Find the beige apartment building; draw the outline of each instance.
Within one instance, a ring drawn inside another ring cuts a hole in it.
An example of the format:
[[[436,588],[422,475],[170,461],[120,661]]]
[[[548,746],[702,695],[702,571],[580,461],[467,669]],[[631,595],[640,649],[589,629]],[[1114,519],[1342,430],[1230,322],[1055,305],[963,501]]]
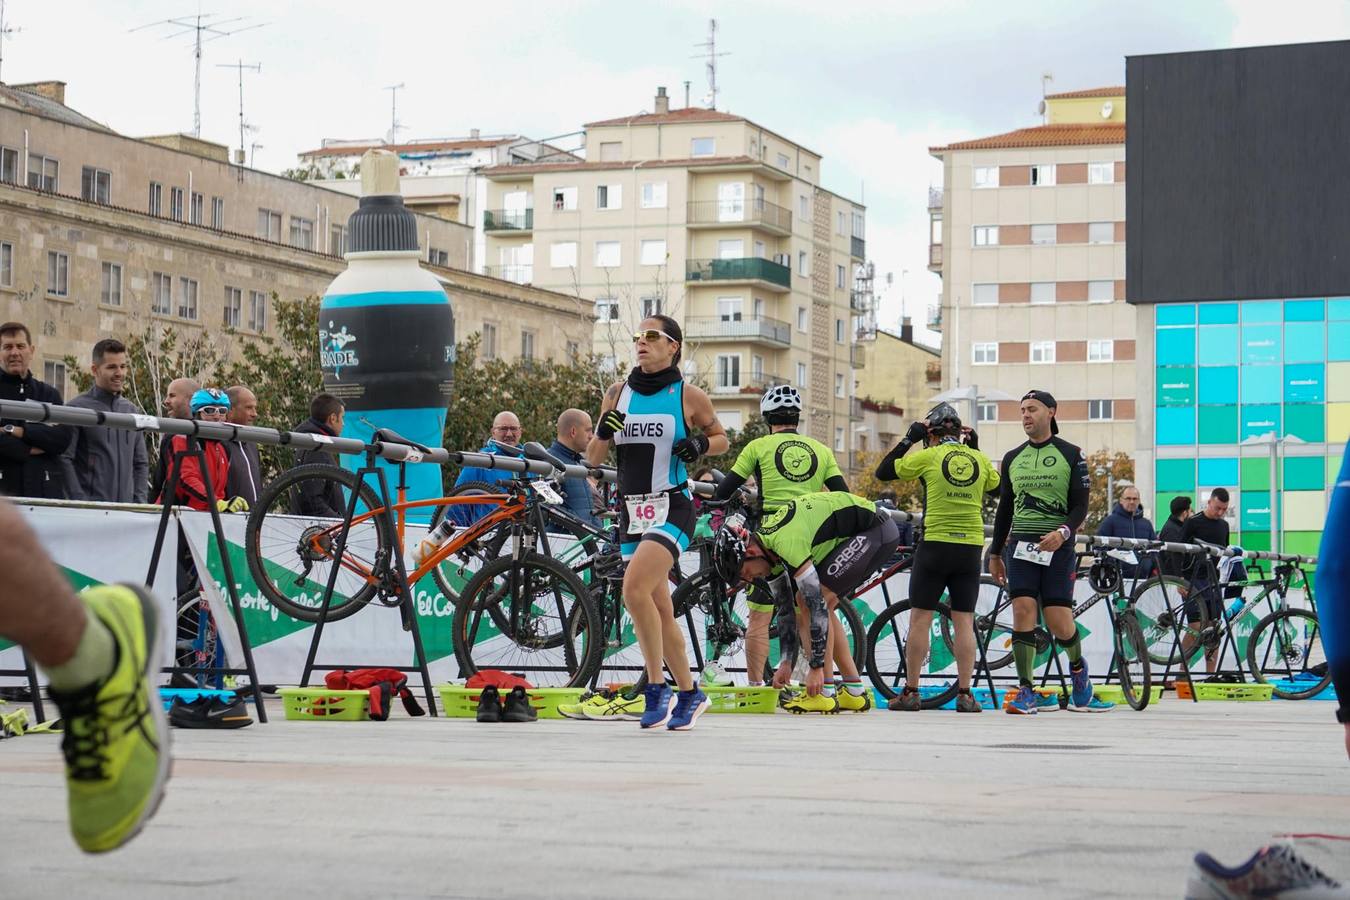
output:
[[[24,321],[33,332],[41,361],[33,367],[68,396],[63,356],[85,357],[98,338],[140,333],[153,326],[170,326],[188,335],[206,334],[227,350],[239,340],[224,333],[228,327],[245,337],[267,333],[272,294],[284,299],[320,294],[343,268],[344,228],[358,198],[231,164],[225,147],[182,135],[142,139],[124,137],[66,106],[61,81],[0,88],[0,319]],[[432,216],[417,216],[422,243],[445,250],[447,264],[427,267],[444,283],[456,310],[461,338],[489,319],[502,322],[501,353],[514,358],[519,350],[557,359],[586,345],[592,329],[590,310],[579,310],[574,298],[465,272],[473,229]],[[522,327],[537,337],[521,338]]]
[[[865,363],[856,371],[856,393],[861,399],[863,422],[854,424],[855,450],[866,455],[890,450],[904,433],[910,422],[923,416],[932,405],[931,398],[942,390],[941,355],[940,350],[915,341],[913,324],[906,316],[898,332],[877,328],[874,337],[862,343]]]
[[[729,428],[742,428],[758,410],[759,396],[771,385],[790,383],[801,389],[806,407],[805,430],[842,453],[853,448],[850,423],[861,418],[851,371],[861,360],[854,348],[851,297],[855,269],[864,259],[864,207],[820,187],[821,156],[740,116],[700,107],[671,110],[663,88],[658,91],[653,112],[586,124],[584,162],[495,166],[482,171],[488,182],[485,271],[502,278],[575,295],[594,307],[593,348],[617,373],[631,366],[631,335],[643,317],[659,311],[678,319],[685,333],[685,373],[708,386],[720,418]]]
[[[931,149],[943,163],[944,189],[930,192],[930,269],[943,276],[941,306],[929,323],[944,333],[941,364],[945,389],[974,390],[978,398],[957,404],[964,416],[974,413],[984,449],[1000,454],[1024,440],[1017,401],[1030,388],[1046,390],[1056,396],[1065,437],[1086,450],[1135,451],[1136,317],[1125,298],[1125,88],[1109,87],[1047,96],[1044,124]]]

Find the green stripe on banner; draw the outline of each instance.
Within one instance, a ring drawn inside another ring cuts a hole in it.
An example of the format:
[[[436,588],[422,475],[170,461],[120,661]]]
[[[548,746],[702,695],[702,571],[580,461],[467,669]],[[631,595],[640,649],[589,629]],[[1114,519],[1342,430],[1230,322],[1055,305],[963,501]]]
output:
[[[88,587],[103,584],[101,581],[64,566],[58,566],[76,592],[81,591]],[[14,642],[0,638],[0,652],[15,646]]]

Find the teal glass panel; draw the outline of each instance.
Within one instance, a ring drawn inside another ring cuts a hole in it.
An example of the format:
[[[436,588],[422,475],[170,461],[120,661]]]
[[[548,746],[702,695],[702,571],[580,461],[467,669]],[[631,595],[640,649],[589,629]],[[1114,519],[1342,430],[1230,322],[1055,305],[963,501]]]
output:
[[[1296,437],[1310,443],[1320,443],[1326,440],[1326,405],[1319,403],[1305,403],[1301,404],[1287,404],[1284,408],[1284,435]]]
[[[1195,321],[1195,304],[1160,304],[1156,309],[1156,325],[1160,326],[1175,325],[1193,325]]]
[[[1202,366],[1197,370],[1198,390],[1198,402],[1203,405],[1237,404],[1238,398],[1238,368],[1234,366]]]
[[[1156,362],[1159,366],[1174,365],[1192,365],[1196,362],[1195,351],[1195,328],[1176,328],[1160,329],[1155,332]]]
[[[1350,321],[1345,322],[1333,322],[1328,324],[1327,355],[1329,361],[1350,361]]]
[[[1193,445],[1196,441],[1196,416],[1194,407],[1160,407],[1155,410],[1156,436],[1158,445]]]
[[[1242,362],[1248,364],[1281,362],[1282,327],[1278,325],[1244,325],[1241,333],[1242,349],[1241,354]]]
[[[1280,403],[1282,396],[1282,368],[1274,365],[1246,365],[1240,369],[1241,391],[1241,399],[1244,404],[1263,404]]]
[[[1196,394],[1196,371],[1194,366],[1160,366],[1156,369],[1157,403],[1161,406],[1189,406],[1195,404]]]
[[[1238,305],[1234,303],[1204,303],[1199,305],[1199,323],[1203,325],[1210,324],[1236,324],[1238,320]]]
[[[1243,323],[1277,323],[1283,320],[1282,310],[1280,301],[1247,301],[1240,304],[1241,319]]]
[[[1232,444],[1238,443],[1238,413],[1239,409],[1236,405],[1216,406],[1202,406],[1198,406],[1198,440],[1201,445]]]
[[[1350,321],[1350,298],[1333,298],[1328,301],[1328,319],[1335,321]]]
[[[1320,322],[1298,322],[1287,324],[1284,330],[1284,361],[1288,363],[1321,362],[1325,359],[1325,344],[1326,324]]]
[[[1292,491],[1303,490],[1323,490],[1325,486],[1325,457],[1287,457],[1283,459],[1284,476],[1283,481],[1283,489]]]
[[[1286,322],[1319,322],[1325,319],[1325,301],[1321,299],[1306,299],[1304,300],[1288,300],[1284,302],[1284,318]]]
[[[1232,365],[1238,363],[1239,349],[1239,328],[1235,325],[1215,325],[1199,327],[1199,340],[1198,361],[1200,365]]]
[[[1284,366],[1284,402],[1289,403],[1319,403],[1325,401],[1325,366],[1319,363],[1302,363]]]
[[[1155,470],[1156,490],[1162,492],[1183,492],[1194,491],[1196,484],[1196,469],[1195,460],[1190,458],[1182,459],[1158,459],[1155,464]]]
[[[1240,528],[1243,532],[1250,531],[1269,531],[1271,524],[1271,504],[1270,493],[1266,491],[1243,491],[1240,497],[1241,509]]]
[[[1198,471],[1198,482],[1203,485],[1212,487],[1216,486],[1237,487],[1239,479],[1238,458],[1202,458],[1197,461]]]
[[[1253,436],[1260,436],[1273,431],[1279,434],[1281,425],[1281,411],[1278,405],[1244,405],[1240,409],[1240,441]]]

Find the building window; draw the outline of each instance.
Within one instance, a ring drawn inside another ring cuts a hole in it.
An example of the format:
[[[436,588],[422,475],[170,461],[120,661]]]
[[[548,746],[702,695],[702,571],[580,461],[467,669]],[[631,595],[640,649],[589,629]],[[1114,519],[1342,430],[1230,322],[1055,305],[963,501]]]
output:
[[[973,168],[973,184],[974,188],[994,188],[999,186],[999,168],[996,166],[978,166]]]
[[[568,211],[577,209],[577,187],[559,187],[552,190],[552,206],[555,211]]]
[[[573,341],[568,341],[566,344],[566,356],[567,360],[574,363],[578,361],[580,357],[580,343]]]
[[[642,313],[644,319],[663,314],[663,305],[661,296],[656,295],[642,297],[640,301],[640,306]]]
[[[1114,282],[1109,280],[1099,280],[1088,282],[1088,298],[1090,302],[1112,302],[1114,299]]]
[[[1088,164],[1088,184],[1109,184],[1114,182],[1114,162],[1093,162]]]
[[[837,212],[837,219],[836,234],[840,236],[847,236],[848,219],[846,213],[841,210]]]
[[[1036,341],[1031,343],[1030,348],[1030,363],[1055,363],[1055,341]]]
[[[596,191],[596,209],[605,210],[621,209],[622,205],[622,185],[598,185]]]
[[[577,263],[577,242],[553,242],[550,247],[550,265],[554,268],[574,268]]]
[[[998,421],[998,410],[997,403],[979,403],[977,406],[977,422],[982,423]]]
[[[46,360],[43,366],[43,381],[53,386],[65,396],[66,392],[67,370],[63,362]]]
[[[835,384],[834,389],[835,397],[841,398],[845,397],[845,376],[841,373],[835,373]]]
[[[808,276],[808,261],[809,257],[807,251],[798,251],[798,274],[802,276]]]
[[[179,284],[178,317],[195,322],[199,316],[198,296],[199,290],[198,280],[180,276]]]
[[[86,166],[82,168],[81,187],[81,195],[82,199],[105,205],[110,204],[110,189],[111,175],[108,171]]]
[[[428,263],[440,267],[449,267],[449,262],[448,251],[433,247],[428,247]]]
[[[1114,345],[1114,341],[1109,339],[1104,340],[1092,340],[1088,341],[1087,359],[1090,362],[1106,362],[1113,361]]]
[[[122,265],[106,262],[102,265],[101,278],[101,291],[100,302],[106,306],[122,306]]]
[[[836,267],[836,287],[841,289],[846,287],[846,270],[845,266],[837,264]]]
[[[972,285],[972,305],[979,306],[992,306],[998,304],[999,285],[995,283],[981,283]]]
[[[641,240],[640,245],[640,264],[646,266],[658,266],[666,263],[666,240]]]
[[[262,334],[266,329],[267,315],[267,295],[260,291],[250,291],[249,318],[248,329]]]
[[[805,388],[807,384],[807,365],[799,361],[796,365],[796,385],[800,388]]]
[[[623,150],[622,142],[602,142],[599,147],[601,161],[618,161],[622,159]]]
[[[153,272],[151,281],[152,313],[167,316],[172,314],[172,276],[158,272]]]
[[[619,317],[619,304],[616,298],[608,297],[596,298],[595,305],[595,314],[597,321],[617,321]]]
[[[710,137],[704,137],[691,139],[691,157],[709,157],[715,155],[716,150],[715,145],[715,139]]]
[[[526,330],[522,330],[521,335],[521,348],[520,355],[523,360],[533,360],[535,353],[535,336],[533,332]]]
[[[835,452],[844,452],[844,444],[845,432],[843,427],[836,426],[834,433],[834,448]]]
[[[148,211],[151,216],[162,216],[162,184],[151,181],[149,185]]]
[[[1053,304],[1056,300],[1056,283],[1052,282],[1032,282],[1030,290],[1030,302],[1033,304]]]
[[[647,182],[642,184],[641,191],[641,207],[647,209],[663,209],[667,207],[667,182]]]
[[[1115,228],[1113,222],[1090,222],[1088,228],[1088,243],[1093,244],[1105,244],[1114,242],[1114,234]]]
[[[15,149],[7,147],[0,147],[0,180],[6,183],[17,184],[19,180],[18,175],[19,152]]]
[[[486,361],[497,359],[497,328],[495,324],[485,322],[482,327],[482,334],[481,349],[482,359]]]
[[[282,214],[278,211],[262,208],[258,209],[258,219],[257,236],[270,241],[279,242],[281,237]]]
[[[736,296],[718,297],[716,301],[717,310],[719,319],[724,322],[733,321],[741,321],[743,316],[743,298]]]
[[[345,227],[340,225],[331,225],[329,233],[329,244],[328,251],[330,255],[341,256],[345,255]]]
[[[972,343],[972,364],[977,365],[993,365],[998,363],[998,344],[994,342]]]
[[[176,221],[183,221],[184,217],[184,193],[183,189],[175,187],[171,187],[170,192],[170,218]]]
[[[1089,421],[1108,421],[1113,419],[1113,400],[1108,399],[1104,400],[1088,400],[1088,417]]]
[[[192,192],[190,200],[190,206],[189,219],[192,224],[201,225],[204,223],[204,195],[197,192]]]
[[[68,297],[69,289],[69,259],[67,254],[53,251],[48,252],[48,268],[47,291],[48,295],[60,297]]]
[[[799,198],[799,216],[804,221],[809,221],[811,217],[809,198],[802,194]]]
[[[976,247],[993,246],[997,246],[999,242],[999,230],[998,226],[974,226],[973,233],[973,245]]]
[[[865,238],[864,229],[865,221],[863,212],[856,210],[852,214],[852,237],[861,238]]]
[[[597,267],[606,268],[618,267],[621,263],[621,244],[617,241],[596,241],[594,251],[594,263]]]
[[[845,340],[844,325],[844,321],[840,318],[836,318],[835,323],[835,341],[841,343]]]
[[[1030,184],[1033,186],[1053,186],[1055,183],[1055,166],[1052,164],[1044,164],[1030,166]]]
[[[211,208],[211,228],[219,230],[223,230],[225,226],[224,205],[224,200],[220,197],[212,197]]]
[[[797,330],[803,333],[807,332],[809,323],[807,307],[798,307],[797,314]]]
[[[8,288],[13,286],[13,245],[8,242],[0,242],[0,287]]]
[[[293,215],[290,220],[290,246],[310,250],[314,248],[314,221]]]
[[[224,289],[223,323],[226,328],[238,328],[241,322],[242,308],[242,290],[227,286]]]
[[[784,170],[788,170],[790,165],[790,158],[785,154],[779,152],[776,156],[776,161],[777,167]]]
[[[715,363],[716,387],[721,388],[738,388],[740,384],[740,356],[736,354],[716,355]]]
[[[1055,244],[1057,239],[1057,225],[1053,224],[1036,224],[1030,226],[1030,239],[1032,244],[1047,245]]]
[[[28,157],[27,182],[28,187],[39,190],[51,192],[57,192],[59,165],[57,160],[30,153]]]

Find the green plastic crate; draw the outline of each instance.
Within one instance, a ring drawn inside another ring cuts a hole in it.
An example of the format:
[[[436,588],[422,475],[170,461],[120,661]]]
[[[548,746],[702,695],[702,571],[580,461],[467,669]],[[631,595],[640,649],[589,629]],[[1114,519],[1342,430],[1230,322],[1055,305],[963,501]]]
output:
[[[564,718],[558,711],[558,705],[577,703],[584,692],[584,688],[532,688],[527,691],[531,704],[541,719],[559,719]],[[462,685],[447,684],[437,687],[446,717],[475,718],[481,694],[481,688],[468,688]],[[510,691],[502,691],[503,698]]]
[[[1126,703],[1123,690],[1117,683],[1112,685],[1095,685],[1094,690],[1094,696],[1104,702],[1110,702],[1122,705]],[[1159,702],[1162,698],[1163,689],[1161,685],[1151,687],[1150,693],[1150,703]]]
[[[283,688],[278,692],[282,700],[286,719],[296,721],[366,721],[369,717],[368,712],[369,692],[362,690],[332,690],[320,688]]]
[[[762,686],[740,686],[720,687],[706,686],[701,688],[711,701],[707,712],[714,713],[759,714],[772,714],[776,711],[779,691],[772,687]]]

